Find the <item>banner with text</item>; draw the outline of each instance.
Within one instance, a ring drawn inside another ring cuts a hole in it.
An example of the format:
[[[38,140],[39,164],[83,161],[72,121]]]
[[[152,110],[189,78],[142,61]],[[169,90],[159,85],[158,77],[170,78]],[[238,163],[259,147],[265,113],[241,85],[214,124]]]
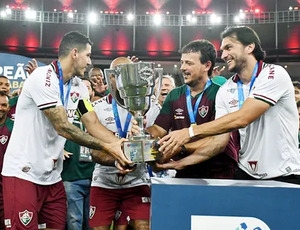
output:
[[[28,76],[28,74],[25,70],[25,68],[28,62],[32,60],[32,58],[29,58],[24,56],[12,54],[4,53],[0,53],[0,75],[4,75],[5,76],[10,80],[11,86],[11,92],[20,88],[21,87]],[[44,66],[45,64],[41,62],[38,62],[38,66]]]

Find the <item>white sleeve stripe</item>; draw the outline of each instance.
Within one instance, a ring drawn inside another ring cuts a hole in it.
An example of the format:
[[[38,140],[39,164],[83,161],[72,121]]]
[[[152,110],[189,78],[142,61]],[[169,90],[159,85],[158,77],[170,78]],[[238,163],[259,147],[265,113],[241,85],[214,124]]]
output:
[[[56,106],[57,102],[56,100],[55,102],[51,102],[39,105],[38,106],[39,109],[43,109],[51,107]]]
[[[276,101],[272,99],[262,95],[254,94],[253,95],[255,99],[257,99],[267,102],[268,104],[275,105],[276,103]]]

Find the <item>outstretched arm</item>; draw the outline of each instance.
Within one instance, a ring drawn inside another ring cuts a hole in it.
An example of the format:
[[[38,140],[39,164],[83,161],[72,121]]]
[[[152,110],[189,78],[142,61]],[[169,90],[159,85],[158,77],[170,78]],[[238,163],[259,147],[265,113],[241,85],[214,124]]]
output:
[[[83,131],[68,121],[67,116],[65,110],[63,106],[57,106],[57,107],[44,110],[43,111],[46,116],[52,124],[58,134],[70,140],[79,144],[80,145],[85,146],[90,148],[104,151],[109,154],[110,154],[116,159],[123,165],[130,164],[131,162],[127,160],[127,159],[121,150],[121,145],[122,139],[117,139],[116,142],[108,144],[105,138],[101,139],[94,137],[87,133]],[[110,140],[108,133],[109,132],[107,129],[108,140]],[[86,117],[89,112],[81,117]],[[87,118],[83,118],[84,125],[86,125],[84,121]],[[105,132],[104,127],[104,129],[100,128]],[[92,130],[93,135],[95,135]]]
[[[159,150],[163,152],[173,148],[178,148],[191,140],[193,136],[202,138],[204,137],[211,136],[228,132],[241,128],[245,127],[257,119],[271,107],[268,103],[252,98],[248,98],[243,105],[241,109],[235,112],[228,114],[213,121],[209,122],[203,124],[190,127],[190,130],[187,128],[171,132],[171,133],[162,138],[159,142],[161,146]],[[190,133],[194,133],[191,137]]]
[[[202,139],[192,143],[189,143],[185,145],[188,152],[193,152],[193,153],[177,161],[170,161],[166,163],[162,164],[157,164],[157,167],[164,169],[173,169],[180,170],[186,167],[187,166],[197,164],[210,159],[211,158],[224,151],[228,142],[230,137],[230,133],[225,133],[225,134],[208,137]]]

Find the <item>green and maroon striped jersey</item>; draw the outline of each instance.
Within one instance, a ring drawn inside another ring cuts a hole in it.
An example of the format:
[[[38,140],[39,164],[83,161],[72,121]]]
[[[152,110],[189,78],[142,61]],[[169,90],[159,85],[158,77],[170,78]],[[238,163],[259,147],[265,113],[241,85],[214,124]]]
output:
[[[191,124],[189,117],[186,100],[186,93],[187,85],[183,85],[176,88],[171,91],[164,102],[160,113],[155,122],[155,124],[167,130],[179,130],[183,128],[188,128]],[[214,120],[215,116],[215,100],[216,94],[221,84],[213,78],[212,83],[204,92],[200,103],[197,112],[196,119],[196,123],[200,124]],[[194,97],[191,96],[193,109],[198,97],[202,93],[200,93]]]
[[[225,150],[225,151],[210,159],[201,163],[187,167],[182,170],[177,170],[176,178],[205,178],[232,179],[237,163],[237,157],[239,146],[238,136],[232,133],[230,140]],[[167,131],[171,130],[172,131],[190,127],[191,124],[186,101],[186,93],[187,85],[182,86],[174,89],[169,93],[155,122],[155,124],[161,127]],[[222,77],[218,76],[212,79],[212,83],[204,92],[196,114],[196,124],[202,124],[211,121],[215,119],[215,100],[218,90],[226,81],[226,79]],[[199,94],[194,97],[191,97],[193,109]],[[180,154],[173,159],[176,160],[186,156],[186,154]]]

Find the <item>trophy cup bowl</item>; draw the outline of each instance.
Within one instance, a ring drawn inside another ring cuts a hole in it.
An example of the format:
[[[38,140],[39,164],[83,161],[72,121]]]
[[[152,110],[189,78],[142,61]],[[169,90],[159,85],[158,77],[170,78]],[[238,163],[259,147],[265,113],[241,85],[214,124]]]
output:
[[[150,137],[150,135],[145,133],[143,126],[144,115],[149,109],[153,103],[155,103],[158,97],[160,90],[162,78],[162,68],[155,68],[155,63],[149,62],[140,62],[136,63],[122,64],[115,66],[115,69],[104,69],[105,77],[112,96],[114,98],[118,105],[130,112],[138,123],[140,133],[129,138],[129,141],[125,141],[123,146],[125,155],[133,162],[136,163],[151,161],[155,160],[158,153],[157,140]],[[155,95],[154,90],[155,87],[156,73],[158,73],[158,88]],[[155,100],[153,100],[154,94],[155,96]]]

